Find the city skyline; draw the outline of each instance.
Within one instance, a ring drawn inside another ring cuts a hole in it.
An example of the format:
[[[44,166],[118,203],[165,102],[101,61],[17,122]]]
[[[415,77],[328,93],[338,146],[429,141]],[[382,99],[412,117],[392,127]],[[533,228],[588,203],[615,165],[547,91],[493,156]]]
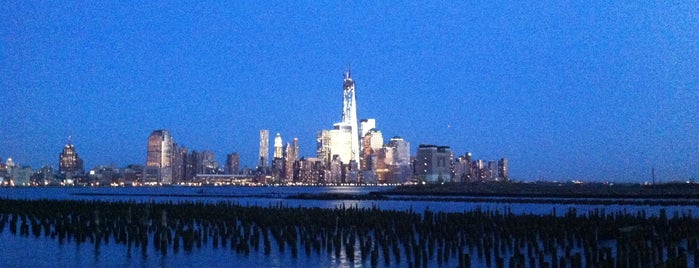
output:
[[[298,158],[298,138],[293,138],[293,144],[288,142],[284,146],[281,134],[277,133],[273,139],[273,158],[270,166],[269,158],[271,138],[267,129],[260,130],[259,154],[257,166],[253,168],[244,167],[245,172],[239,173],[240,160],[238,153],[227,154],[224,167],[220,165],[212,151],[206,149],[200,152],[195,149],[190,152],[186,146],[179,145],[167,129],[154,130],[148,138],[145,165],[131,164],[123,167],[100,165],[86,173],[70,136],[59,158],[59,174],[53,174],[51,165],[44,165],[38,173],[28,175],[33,169],[15,163],[10,157],[4,166],[0,163],[1,171],[7,171],[1,181],[10,185],[168,185],[172,184],[189,185],[201,183],[236,183],[293,184],[335,184],[348,183],[371,184],[400,184],[410,182],[422,183],[507,181],[509,167],[506,157],[498,161],[478,159],[473,161],[471,152],[457,158],[448,146],[441,146],[420,144],[414,158],[410,152],[410,143],[397,135],[385,142],[374,118],[357,120],[355,84],[349,67],[344,72],[342,96],[342,121],[333,124],[333,130],[319,130],[317,138],[317,157]]]
[[[456,156],[470,151],[483,159],[509,158],[511,178],[519,180],[649,181],[654,167],[659,181],[699,178],[699,82],[695,73],[699,68],[699,37],[695,3],[642,3],[488,3],[465,5],[460,3],[398,4],[368,2],[343,5],[321,3],[268,5],[264,3],[172,3],[165,1],[134,5],[116,2],[85,3],[81,2],[0,3],[0,84],[5,92],[0,110],[0,158],[36,168],[46,165],[57,167],[57,157],[70,135],[86,170],[97,165],[145,163],[146,138],[154,129],[168,129],[182,147],[213,151],[221,164],[227,154],[238,152],[241,167],[257,164],[260,128],[289,139],[299,137],[299,156],[314,157],[316,133],[339,119],[342,71],[349,63],[357,88],[357,119],[376,118],[384,137],[401,136],[410,142],[413,155],[419,144],[449,145]]]

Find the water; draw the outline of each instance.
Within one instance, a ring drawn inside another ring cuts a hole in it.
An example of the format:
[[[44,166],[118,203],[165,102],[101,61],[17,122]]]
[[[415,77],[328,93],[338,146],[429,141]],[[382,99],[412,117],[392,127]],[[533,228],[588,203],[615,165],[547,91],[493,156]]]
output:
[[[77,188],[0,188],[0,198],[38,200],[96,200],[107,201],[164,202],[199,201],[212,203],[231,202],[243,205],[305,207],[334,208],[341,207],[378,208],[383,210],[416,211],[464,212],[478,209],[503,212],[507,211],[517,215],[529,214],[548,215],[555,211],[557,215],[562,215],[571,208],[575,208],[578,214],[585,214],[597,210],[603,210],[607,213],[620,212],[635,214],[643,212],[647,215],[657,215],[662,208],[670,215],[691,215],[695,219],[699,213],[699,208],[692,206],[600,205],[512,203],[494,201],[478,203],[450,201],[404,200],[307,200],[285,199],[289,195],[304,193],[336,193],[363,194],[389,188],[383,187],[182,187],[125,187]],[[288,252],[281,253],[273,245],[272,254],[266,256],[260,252],[252,251],[249,256],[237,254],[229,248],[214,248],[210,243],[191,252],[169,252],[165,255],[155,251],[150,244],[146,255],[142,255],[138,248],[129,253],[123,244],[103,243],[97,248],[90,242],[79,244],[74,241],[65,241],[62,245],[54,238],[12,235],[6,226],[0,234],[0,252],[6,252],[0,260],[0,267],[42,267],[57,266],[100,267],[104,266],[135,267],[200,267],[204,266],[293,267],[358,267],[369,266],[367,261],[362,261],[356,253],[354,262],[349,262],[343,251],[339,259],[332,254],[300,253],[298,258],[292,258]],[[400,264],[393,263],[393,268],[408,265],[404,262]],[[452,267],[456,265],[453,260],[443,267]],[[472,256],[473,264],[483,263]],[[378,267],[387,267],[380,261]],[[432,260],[431,266],[438,265]]]
[[[311,200],[285,199],[291,195],[306,193],[328,193],[365,194],[371,192],[392,189],[388,187],[376,186],[361,187],[341,186],[319,187],[302,187],[297,187],[34,187],[0,188],[0,198],[36,200],[40,199],[59,200],[89,200],[112,201],[157,202],[197,201],[208,202],[233,202],[243,205],[255,205],[264,206],[281,204],[292,207],[308,207],[331,208],[344,206],[349,207],[369,208],[376,207],[385,210],[413,211],[420,212],[426,210],[446,212],[459,212],[470,211],[475,209],[504,211],[508,210],[517,215],[530,213],[540,215],[550,214],[555,210],[560,216],[570,208],[575,208],[579,214],[586,214],[591,211],[602,210],[609,212],[617,211],[635,214],[643,211],[648,215],[656,215],[661,209],[665,209],[669,215],[683,215],[691,213],[694,218],[699,217],[699,207],[690,205],[661,206],[657,205],[611,205],[603,204],[597,205],[575,204],[537,203],[517,203],[505,202],[509,198],[494,198],[492,202],[472,202],[429,200],[424,200],[424,196],[410,201],[410,197],[401,196],[402,200]]]
[[[211,245],[189,252],[180,251],[175,253],[171,251],[166,255],[155,252],[151,244],[145,257],[139,250],[134,248],[129,255],[125,246],[113,243],[107,244],[101,244],[99,249],[95,249],[94,245],[90,243],[77,244],[73,241],[67,241],[61,244],[54,240],[42,237],[22,237],[11,234],[6,230],[0,234],[0,251],[4,253],[0,261],[0,267],[54,267],[58,266],[69,267],[232,267],[310,267],[352,267],[344,258],[338,260],[322,255],[312,254],[309,258],[302,254],[297,258],[292,258],[288,252],[281,254],[273,247],[271,256],[265,256],[260,252],[251,252],[250,256],[238,255],[229,248],[222,248],[214,249]],[[361,267],[360,261],[355,267]]]

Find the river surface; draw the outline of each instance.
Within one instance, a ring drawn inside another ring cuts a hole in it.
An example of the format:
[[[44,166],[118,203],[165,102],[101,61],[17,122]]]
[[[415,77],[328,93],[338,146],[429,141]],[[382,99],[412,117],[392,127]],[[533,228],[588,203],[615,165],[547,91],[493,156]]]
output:
[[[287,196],[303,193],[331,193],[364,194],[375,191],[392,189],[388,187],[205,187],[176,187],[78,187],[0,188],[0,198],[12,199],[83,200],[146,202],[175,202],[194,201],[215,203],[222,202],[229,202],[241,205],[305,207],[332,208],[341,207],[378,208],[384,210],[393,210],[422,212],[426,210],[446,212],[460,212],[476,210],[508,211],[517,214],[562,215],[573,207],[579,215],[601,209],[606,212],[644,213],[648,215],[656,215],[663,209],[670,215],[690,215],[695,219],[699,213],[699,209],[695,206],[601,205],[541,203],[483,202],[479,203],[459,201],[421,200],[374,200],[308,200],[286,199]],[[337,260],[334,256],[319,255],[303,256],[292,258],[286,254],[272,254],[266,257],[260,253],[253,253],[249,256],[231,254],[230,249],[206,247],[194,252],[174,252],[164,255],[153,252],[144,256],[139,252],[127,252],[124,246],[112,243],[103,244],[98,248],[89,243],[78,244],[74,242],[59,243],[55,240],[34,236],[23,237],[11,234],[6,227],[0,233],[0,252],[4,253],[0,261],[0,267],[52,267],[56,266],[75,267],[276,267],[361,267],[368,266],[366,262],[348,262],[344,256]],[[450,263],[444,267],[453,267],[454,263]],[[379,263],[379,267],[387,267]]]
[[[578,214],[584,214],[596,210],[604,210],[609,213],[616,211],[631,213],[644,212],[648,215],[656,215],[663,208],[670,215],[685,215],[690,213],[694,218],[699,217],[699,207],[691,205],[681,205],[667,206],[655,205],[561,204],[548,202],[544,203],[513,203],[511,197],[491,198],[492,202],[441,201],[438,197],[433,200],[424,200],[424,197],[412,197],[400,196],[400,200],[313,200],[287,199],[288,196],[304,193],[331,193],[360,194],[391,189],[389,186],[372,186],[356,187],[348,186],[306,187],[300,186],[288,187],[178,187],[32,187],[0,188],[0,198],[16,199],[81,200],[152,202],[166,202],[195,201],[216,203],[221,202],[232,202],[242,205],[275,206],[280,204],[293,207],[307,207],[334,208],[344,206],[349,207],[370,208],[375,207],[385,210],[415,211],[420,212],[426,210],[446,212],[462,212],[476,209],[489,210],[510,211],[515,214],[536,214],[541,215],[550,214],[555,211],[557,215],[562,215],[571,208],[575,208]]]

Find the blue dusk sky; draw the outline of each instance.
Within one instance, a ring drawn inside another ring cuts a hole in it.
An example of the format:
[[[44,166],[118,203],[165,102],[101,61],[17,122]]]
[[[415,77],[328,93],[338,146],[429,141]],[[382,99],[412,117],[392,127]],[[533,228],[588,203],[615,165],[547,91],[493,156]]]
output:
[[[212,150],[223,164],[226,153],[239,152],[243,166],[256,165],[260,129],[269,129],[272,137],[279,131],[286,142],[295,137],[299,138],[302,156],[316,157],[316,133],[341,120],[343,72],[349,64],[356,84],[358,118],[375,118],[385,138],[400,136],[411,143],[413,155],[419,144],[449,145],[457,156],[471,151],[476,159],[509,158],[512,179],[522,180],[650,181],[653,166],[660,181],[699,179],[699,3],[690,1],[489,1],[201,1],[1,1],[0,10],[0,157],[37,168],[43,165],[58,166],[58,156],[70,135],[87,169],[103,164],[145,163],[147,138],[154,129],[169,129],[177,143],[196,150]]]

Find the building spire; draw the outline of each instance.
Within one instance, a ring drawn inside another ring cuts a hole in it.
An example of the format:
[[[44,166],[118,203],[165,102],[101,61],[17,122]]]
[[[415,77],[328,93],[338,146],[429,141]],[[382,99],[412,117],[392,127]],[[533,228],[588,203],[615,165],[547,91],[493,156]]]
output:
[[[70,134],[68,137],[68,145],[72,145],[72,138]]]
[[[345,72],[345,80],[350,80],[351,78],[351,66],[349,63]]]

